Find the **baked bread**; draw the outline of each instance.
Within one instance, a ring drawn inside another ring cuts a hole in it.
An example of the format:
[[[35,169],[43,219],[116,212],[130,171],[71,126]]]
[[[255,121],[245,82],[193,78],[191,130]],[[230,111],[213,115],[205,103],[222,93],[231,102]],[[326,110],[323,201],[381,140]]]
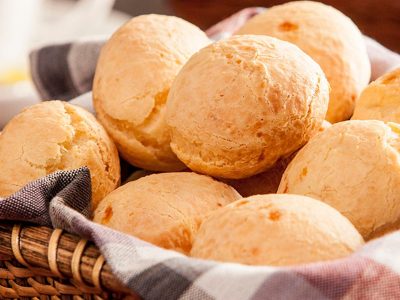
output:
[[[319,199],[335,208],[350,220],[366,240],[377,236],[394,229],[400,228],[400,162],[399,158],[400,144],[400,128],[398,124],[369,120],[367,121],[348,121],[335,124],[330,128],[311,139],[309,143],[303,147],[289,165],[284,174],[278,190],[279,193],[300,194]]]
[[[324,120],[322,123],[320,129],[319,127],[319,132],[322,132],[331,127],[333,125],[328,121]]]
[[[145,169],[157,171],[175,171],[183,169],[184,165],[179,161],[171,150],[169,145],[170,141],[164,115],[165,111],[165,104],[170,87],[177,73],[193,53],[210,43],[205,33],[195,26],[177,17],[157,15],[144,15],[134,18],[117,30],[102,49],[97,66],[94,80],[93,93],[93,101],[98,120],[102,123],[115,142],[123,158],[132,164]]]
[[[92,185],[92,203],[95,208],[99,201],[118,186],[120,181],[120,168],[119,159],[116,147],[103,128],[90,113],[79,107],[60,101],[46,101],[29,107],[13,118],[6,126],[0,136],[0,196],[5,197],[17,191],[29,182],[59,170],[67,170],[86,166],[90,169]]]
[[[272,167],[267,170],[263,172],[247,178],[239,179],[228,179],[222,180],[226,183],[233,187],[240,195],[244,197],[248,197],[254,195],[276,193],[277,191],[283,174],[291,160],[295,157],[297,151],[288,157],[278,160]],[[328,121],[324,120],[318,132],[314,133],[317,134],[321,132],[332,126]]]
[[[178,251],[187,254],[191,249],[193,237],[196,233],[201,222],[207,214],[242,197],[231,187],[206,176],[190,172],[180,172],[178,173],[160,173],[143,177],[122,186],[107,196],[100,204],[94,214],[94,221],[139,238],[161,247]]]
[[[180,72],[173,84],[170,91],[167,104],[167,122],[170,127],[171,137],[171,147],[181,161],[194,171],[217,177],[236,179],[248,177],[262,172],[273,166],[278,159],[286,157],[305,144],[314,133],[318,131],[325,116],[328,102],[329,86],[321,69],[313,60],[294,45],[274,38],[255,36],[235,36],[212,44],[193,55]]]
[[[355,110],[352,119],[357,119],[361,120],[372,119],[400,123],[400,68],[398,68],[382,76],[367,86],[362,92],[356,104]]]
[[[303,196],[270,194],[254,196],[236,201],[217,211],[204,221],[195,238],[191,252],[191,256],[205,259],[254,265],[286,266],[340,258],[350,254],[363,244],[363,239],[351,223],[342,215],[334,209],[322,202]]]
[[[362,35],[352,20],[334,8],[318,2],[306,1],[296,1],[272,7],[249,20],[236,34],[259,34],[271,36],[293,43],[314,59],[322,68],[331,86],[329,107],[326,118],[332,123],[349,119],[353,113],[355,102],[363,88],[367,85],[370,79],[370,64]]]

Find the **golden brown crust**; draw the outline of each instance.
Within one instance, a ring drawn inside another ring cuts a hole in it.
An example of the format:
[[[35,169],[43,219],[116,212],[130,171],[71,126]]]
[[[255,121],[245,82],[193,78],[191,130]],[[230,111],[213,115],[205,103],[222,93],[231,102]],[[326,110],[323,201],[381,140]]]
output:
[[[184,165],[179,161],[171,150],[169,144],[170,140],[164,117],[165,111],[165,104],[170,87],[176,75],[190,56],[199,49],[208,44],[209,40],[203,32],[195,26],[181,19],[169,16],[151,15],[143,15],[132,19],[118,30],[105,45],[101,52],[96,71],[93,90],[93,100],[98,119],[104,126],[116,143],[121,155],[132,164],[147,169],[158,171],[170,171],[183,169]]]
[[[107,196],[100,204],[94,214],[94,221],[105,225],[117,230],[130,234],[161,247],[178,251],[186,254],[190,251],[193,238],[203,219],[208,213],[242,197],[231,187],[206,176],[190,172],[182,172],[178,173],[163,173],[146,176],[125,184]]]
[[[363,244],[363,239],[351,223],[343,216],[333,208],[319,201],[306,197],[295,195],[283,195],[271,194],[255,196],[236,201],[213,213],[202,224],[198,233],[195,238],[191,252],[191,256],[206,259],[255,265],[265,265],[284,266],[340,258],[350,254]]]
[[[171,148],[188,167],[195,171],[217,177],[237,179],[252,176],[269,168],[281,157],[289,155],[308,141],[311,135],[318,130],[324,118],[327,107],[329,88],[325,77],[319,66],[294,45],[265,36],[237,36],[221,41],[202,49],[191,58],[178,75],[170,91],[167,104],[167,122],[171,129]]]
[[[355,110],[352,119],[366,120],[371,119],[400,123],[400,68],[398,68],[386,74],[385,74],[367,86],[362,92],[356,104]]]
[[[400,161],[399,157],[400,145],[399,133],[400,127],[396,124],[370,120],[368,121],[348,121],[335,124],[330,128],[311,139],[309,143],[301,149],[289,165],[284,174],[278,190],[281,193],[292,193],[304,195],[319,199],[334,207],[352,222],[366,240],[384,228],[388,232],[388,226],[396,229],[389,224],[397,224],[400,219]]]
[[[0,196],[7,196],[15,192],[27,183],[38,178],[49,174],[55,171],[72,169],[87,165],[91,171],[92,185],[92,199],[94,207],[106,195],[119,185],[120,177],[120,170],[118,154],[116,147],[103,128],[90,113],[79,107],[60,101],[47,101],[30,107],[26,109],[11,120],[4,129],[0,139]]]
[[[349,119],[353,112],[356,99],[363,88],[368,84],[370,77],[370,65],[362,35],[356,26],[350,19],[334,8],[317,2],[307,1],[296,1],[273,7],[249,20],[236,34],[260,34],[272,36],[295,44],[314,59],[322,68],[331,86],[330,100],[326,119],[332,123]]]
[[[247,197],[255,195],[275,193],[277,192],[282,176],[288,165],[295,156],[298,151],[296,151],[288,157],[279,159],[272,167],[263,172],[247,178],[239,179],[222,179],[222,181],[228,184],[237,190],[243,197]],[[328,121],[324,120],[321,125],[320,130],[313,135],[319,134],[332,126]]]
[[[222,181],[228,184],[237,190],[243,197],[247,197],[255,195],[277,193],[279,185],[284,172],[291,161],[294,158],[298,151],[296,151],[288,157],[279,159],[272,167],[267,170],[263,172],[247,178],[239,179],[226,179]],[[315,132],[314,136],[324,131],[333,125],[324,119],[318,132]]]

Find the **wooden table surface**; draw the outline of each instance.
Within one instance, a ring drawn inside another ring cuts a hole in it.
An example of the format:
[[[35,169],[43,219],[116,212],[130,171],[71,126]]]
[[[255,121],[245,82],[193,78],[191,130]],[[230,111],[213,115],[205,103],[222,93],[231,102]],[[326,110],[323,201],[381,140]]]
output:
[[[149,13],[153,13],[175,15],[183,18],[195,24],[204,30],[219,21],[243,8],[251,6],[258,6],[269,7],[278,4],[284,3],[289,1],[271,0],[165,0],[117,0],[116,4],[116,8],[126,12],[134,16]],[[374,38],[389,48],[400,53],[400,0],[323,0],[322,2],[333,6],[340,10],[355,22],[363,33]]]

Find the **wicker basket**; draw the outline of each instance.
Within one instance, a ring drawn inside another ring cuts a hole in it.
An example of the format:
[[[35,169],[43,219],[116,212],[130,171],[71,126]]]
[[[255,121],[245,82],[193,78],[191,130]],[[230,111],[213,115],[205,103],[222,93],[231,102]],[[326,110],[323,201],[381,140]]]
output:
[[[0,299],[128,299],[139,299],[136,295],[132,295],[129,290],[116,280],[100,252],[93,243],[57,229],[53,230],[47,227],[16,224],[5,222],[0,222]]]

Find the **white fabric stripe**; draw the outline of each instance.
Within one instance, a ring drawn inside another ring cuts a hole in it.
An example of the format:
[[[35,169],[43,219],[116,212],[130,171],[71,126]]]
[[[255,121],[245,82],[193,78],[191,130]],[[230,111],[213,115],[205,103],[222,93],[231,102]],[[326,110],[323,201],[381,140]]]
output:
[[[86,93],[81,95],[71,100],[69,103],[80,106],[84,108],[90,112],[94,114],[95,114],[92,101],[92,92],[88,92]]]
[[[158,248],[154,246],[133,246],[128,244],[126,245],[119,243],[108,243],[102,247],[103,252],[107,257],[109,265],[112,265],[114,270],[118,270],[118,273],[123,276],[119,277],[127,280],[153,266],[163,262],[165,260],[183,256],[179,253]]]
[[[369,59],[371,63],[371,81],[376,79],[382,75],[400,66],[400,55],[386,48],[382,45],[376,41],[371,38],[364,36],[364,38],[367,48]]]
[[[203,290],[208,294],[216,299],[222,299],[239,300],[250,299],[255,295],[260,287],[265,284],[265,288],[271,293],[267,295],[262,295],[262,299],[286,299],[293,298],[295,294],[297,299],[318,299],[323,300],[328,298],[301,276],[291,272],[284,273],[283,268],[246,266],[237,264],[223,264],[215,267],[201,276],[194,282],[194,286]],[[191,291],[190,288],[180,299],[191,299]]]
[[[252,267],[236,264],[222,264],[215,267],[206,272],[195,281],[194,285],[203,290],[208,294],[216,299],[242,300],[246,299],[250,299],[264,281],[267,276],[266,274],[272,274],[278,269],[270,267]],[[190,299],[190,288],[182,297],[182,299]]]
[[[384,265],[400,275],[400,247],[399,249],[400,241],[400,232],[398,231],[393,233],[376,240],[371,241],[367,243],[364,247],[357,252],[357,255],[372,259]]]

